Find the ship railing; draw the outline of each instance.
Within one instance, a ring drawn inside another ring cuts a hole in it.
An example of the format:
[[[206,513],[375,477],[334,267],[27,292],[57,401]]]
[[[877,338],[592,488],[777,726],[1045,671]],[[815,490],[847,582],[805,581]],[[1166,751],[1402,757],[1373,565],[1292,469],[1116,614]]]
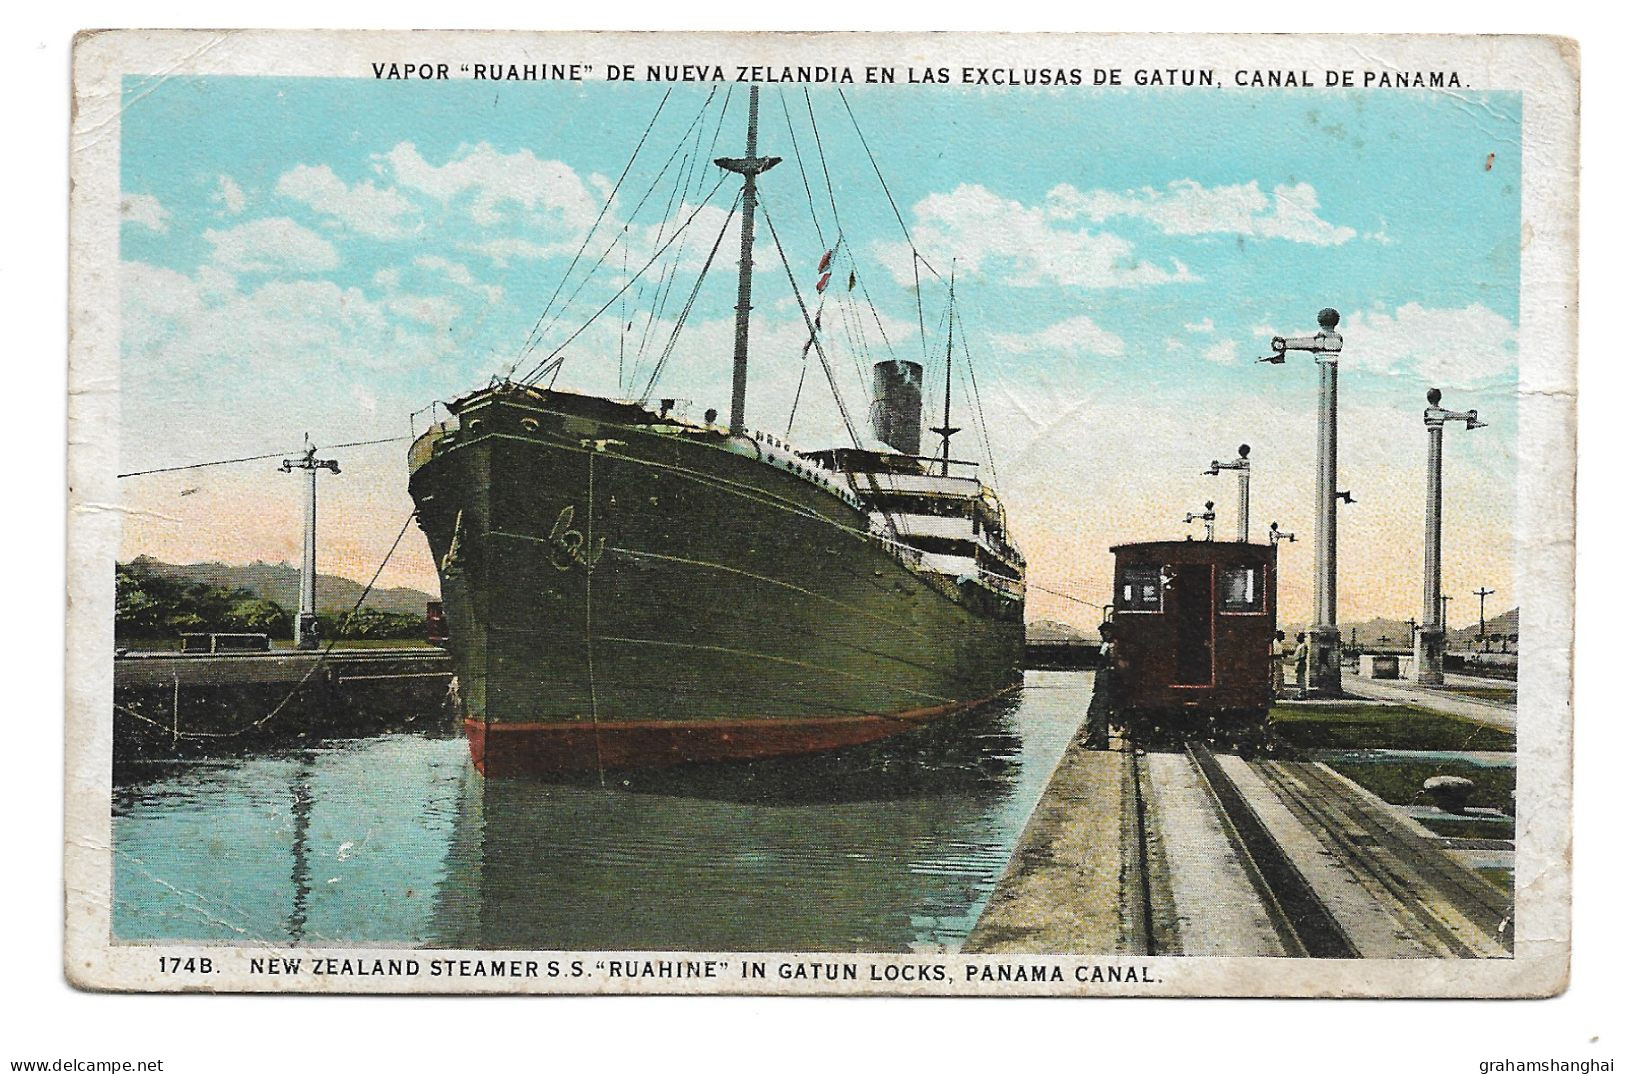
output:
[[[1009,578],[978,565],[978,580],[988,588],[1016,599],[1024,599],[1025,593],[1025,586],[1024,582]]]
[[[427,412],[428,416],[426,433],[446,429],[454,419],[446,401],[436,398],[427,405],[409,413],[409,431],[412,438],[416,440],[418,436],[416,429],[416,419]],[[443,420],[438,416],[441,410],[446,411],[446,416]]]
[[[729,439],[730,449],[737,451],[739,446],[753,449],[758,460],[790,473],[824,490],[854,508],[861,506],[857,495],[840,482],[838,473],[807,454],[793,447],[788,441],[761,430],[742,429],[740,434]]]
[[[878,543],[895,559],[902,563],[918,568],[923,563],[923,553],[919,549],[890,537],[888,532],[882,532],[874,527],[885,523],[878,523],[871,515],[870,526],[870,537]]]

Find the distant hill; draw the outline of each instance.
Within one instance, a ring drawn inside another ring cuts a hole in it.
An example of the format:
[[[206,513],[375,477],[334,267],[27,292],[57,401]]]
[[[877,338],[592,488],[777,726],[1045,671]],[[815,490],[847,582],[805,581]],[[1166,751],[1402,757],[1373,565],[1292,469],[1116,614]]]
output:
[[[1028,623],[1026,627],[1027,640],[1042,642],[1081,639],[1093,640],[1092,635],[1086,634],[1069,624],[1050,620],[1037,620]]]
[[[1454,600],[1451,609],[1451,618],[1456,624],[1449,632],[1449,644],[1451,648],[1464,647],[1476,640],[1480,634],[1476,614],[1466,617],[1458,616]],[[1486,635],[1518,633],[1519,610],[1515,608],[1499,615],[1486,619],[1485,630]]]
[[[290,610],[296,610],[299,602],[300,569],[285,563],[270,564],[261,562],[244,565],[205,563],[176,565],[164,563],[147,556],[138,556],[131,563],[157,575],[229,588],[247,589]],[[349,612],[363,591],[363,584],[341,577],[317,572],[317,596],[318,612]],[[411,588],[375,588],[367,597],[366,606],[375,610],[423,615],[427,601],[435,599],[432,595]]]
[[[1411,628],[1406,620],[1379,617],[1367,621],[1341,625],[1344,644],[1349,644],[1356,638],[1362,647],[1402,648],[1411,644]],[[1386,636],[1387,642],[1378,640]]]
[[[1405,619],[1380,618],[1339,625],[1345,646],[1356,642],[1363,648],[1404,648],[1410,644],[1410,625]],[[1477,639],[1479,631],[1475,605],[1473,616],[1464,620],[1452,600],[1450,612],[1453,625],[1448,632],[1447,649],[1465,648]],[[1519,611],[1515,608],[1487,620],[1485,626],[1486,635],[1517,633]],[[1307,625],[1284,625],[1280,628],[1287,631],[1289,639],[1298,631],[1307,629]],[[1378,640],[1385,636],[1389,639],[1385,642]]]

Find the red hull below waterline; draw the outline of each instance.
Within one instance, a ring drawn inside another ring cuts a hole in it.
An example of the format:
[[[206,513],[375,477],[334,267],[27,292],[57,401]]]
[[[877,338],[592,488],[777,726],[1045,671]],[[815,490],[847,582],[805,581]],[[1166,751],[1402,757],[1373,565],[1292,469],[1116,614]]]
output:
[[[758,760],[821,752],[872,742],[920,728],[935,719],[976,708],[1018,688],[1013,687],[986,698],[883,715],[681,721],[628,721],[602,724],[596,729],[589,723],[492,724],[470,718],[464,721],[471,754],[478,771],[491,778],[622,768],[660,768],[687,764]]]

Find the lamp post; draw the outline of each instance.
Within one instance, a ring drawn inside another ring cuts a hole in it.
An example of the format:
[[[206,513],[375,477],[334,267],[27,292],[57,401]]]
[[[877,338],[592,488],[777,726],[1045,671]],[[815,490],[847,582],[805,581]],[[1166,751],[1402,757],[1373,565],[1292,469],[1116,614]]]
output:
[[[316,611],[316,481],[318,472],[326,468],[336,475],[340,472],[337,460],[316,460],[316,448],[307,434],[305,438],[305,452],[297,459],[284,459],[279,469],[286,474],[299,469],[307,472],[308,480],[305,516],[304,546],[300,590],[300,607],[295,625],[295,646],[300,649],[316,649],[320,642]]]
[[[1494,590],[1481,586],[1479,590],[1473,591],[1480,599],[1480,629],[1479,636],[1480,648],[1487,652],[1488,649],[1486,635],[1487,629],[1485,611],[1485,601],[1487,596],[1494,594]]]
[[[1227,463],[1214,459],[1204,475],[1216,476],[1223,470],[1236,470],[1238,475],[1238,503],[1237,540],[1241,543],[1247,543],[1250,536],[1250,445],[1243,444],[1238,447],[1238,456],[1234,461]]]
[[[1280,530],[1278,522],[1272,522],[1269,529],[1269,541],[1272,547],[1277,546],[1281,541],[1285,541],[1289,543],[1296,543],[1296,538],[1295,533]]]
[[[1424,515],[1424,546],[1422,620],[1417,635],[1414,664],[1415,682],[1437,685],[1444,683],[1443,664],[1447,597],[1442,596],[1442,456],[1444,427],[1448,421],[1462,421],[1469,430],[1483,427],[1476,410],[1453,412],[1440,407],[1442,392],[1435,387],[1427,392],[1428,405],[1423,414],[1424,425],[1428,436],[1426,489]]]
[[[1270,364],[1284,364],[1288,351],[1302,351],[1313,354],[1320,371],[1319,379],[1315,551],[1315,621],[1309,632],[1309,663],[1306,680],[1309,693],[1330,696],[1341,695],[1340,635],[1337,624],[1337,503],[1340,496],[1337,486],[1337,371],[1344,338],[1335,330],[1341,318],[1337,310],[1325,307],[1316,317],[1321,330],[1313,336],[1272,338],[1272,355],[1258,360]]]
[[[1201,513],[1187,513],[1185,517],[1186,524],[1199,520],[1203,522],[1205,527],[1205,540],[1209,542],[1214,541],[1216,516],[1213,501],[1207,501],[1204,506],[1205,510]]]

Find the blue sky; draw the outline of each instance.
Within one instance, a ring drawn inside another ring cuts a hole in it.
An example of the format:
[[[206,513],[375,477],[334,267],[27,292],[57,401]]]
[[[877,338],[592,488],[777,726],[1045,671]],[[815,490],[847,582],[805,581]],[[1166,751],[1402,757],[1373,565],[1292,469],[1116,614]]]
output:
[[[1308,540],[1315,376],[1308,362],[1255,366],[1270,333],[1309,334],[1322,305],[1344,311],[1343,475],[1361,503],[1344,514],[1344,618],[1414,613],[1419,599],[1422,392],[1437,384],[1450,405],[1484,410],[1489,429],[1448,434],[1446,592],[1486,585],[1511,595],[1521,130],[1517,95],[1402,91],[1041,91],[903,87],[845,88],[917,250],[944,276],[953,268],[1002,492],[1039,584],[1101,601],[1110,542],[1184,534],[1183,513],[1214,497],[1227,530],[1232,482],[1196,474],[1243,439],[1255,446],[1255,536],[1273,517]],[[594,313],[718,181],[710,156],[741,153],[746,87],[725,85],[394,83],[347,79],[170,78],[126,81],[121,164],[124,283],[123,470],[282,448],[306,431],[329,443],[405,432],[408,412],[475,387],[516,359],[587,230],[605,214],[564,294],[624,226],[625,234],[520,371]],[[850,409],[866,409],[860,370],[870,358],[927,356],[939,384],[945,285],[925,271],[923,349],[908,246],[839,96],[815,87],[810,94],[843,228],[824,337]],[[209,470],[133,483],[124,553],[236,560],[293,556],[299,523],[291,483],[260,473]],[[663,316],[645,322],[661,266],[629,291],[627,333],[617,305],[572,344],[560,386],[625,395],[623,348],[649,370],[727,213],[736,185],[729,181],[690,226]],[[763,88],[761,151],[787,158],[761,186],[805,296],[835,228],[801,89]],[[331,564],[368,575],[408,509],[401,444],[354,451],[332,492]],[[806,338],[766,226],[760,226],[750,423],[783,430]],[[736,236],[729,232],[656,390],[726,412]],[[816,365],[793,434],[805,447],[845,438]],[[1309,545],[1283,553],[1284,614],[1307,614]],[[432,587],[433,569],[418,541],[391,568],[396,582]],[[668,88],[671,93],[613,204],[603,202]],[[868,308],[841,297],[849,270],[857,271],[886,328],[887,348]],[[1090,609],[1035,594],[1034,615],[1088,621]],[[794,147],[799,146],[824,240],[817,237]],[[975,432],[955,446],[979,458]]]

